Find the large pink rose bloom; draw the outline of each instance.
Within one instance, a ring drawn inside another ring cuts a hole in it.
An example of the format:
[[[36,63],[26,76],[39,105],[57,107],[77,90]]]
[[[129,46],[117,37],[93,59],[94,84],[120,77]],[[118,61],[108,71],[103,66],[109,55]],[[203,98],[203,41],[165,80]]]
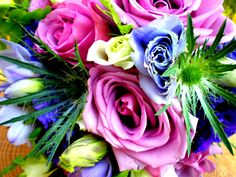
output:
[[[147,97],[139,86],[138,75],[135,73],[132,74],[124,71],[121,68],[97,66],[97,67],[90,69],[90,78],[88,82],[88,90],[89,92],[83,116],[86,127],[89,131],[105,138],[105,140],[111,144],[117,160],[120,170],[144,168],[146,166],[157,167],[169,164],[174,164],[185,155],[187,146],[186,143],[186,131],[184,123],[184,119],[181,113],[181,108],[178,102],[174,101],[173,105],[165,112],[159,116],[155,116],[155,114],[162,106],[154,103]]]
[[[35,10],[39,8],[44,8],[48,5],[51,5],[50,0],[31,0],[30,3],[30,5],[28,10],[31,11]]]
[[[91,9],[77,0],[68,0],[64,2],[56,4],[55,9],[50,13],[46,17],[46,18],[40,21],[36,33],[36,35],[45,43],[56,53],[63,58],[64,58],[72,63],[71,59],[74,58],[74,46],[77,41],[81,58],[85,63],[88,49],[94,41],[100,39],[105,40],[109,39],[107,35],[109,33],[108,29],[102,19]]]
[[[167,14],[173,14],[178,16],[183,22],[186,27],[187,23],[187,15],[190,14],[192,16],[195,29],[195,36],[201,35],[198,42],[203,43],[206,38],[209,38],[209,45],[213,41],[219,29],[223,22],[226,18],[222,13],[224,10],[222,4],[224,0],[121,0],[114,0],[113,4],[123,23],[133,24],[136,27],[142,26],[147,24],[155,19],[160,16],[163,16]],[[232,39],[236,34],[236,28],[234,23],[229,19],[227,19],[227,23],[225,31],[225,35],[222,42],[226,42]],[[95,4],[99,4],[99,0],[89,0],[94,9],[98,10]]]

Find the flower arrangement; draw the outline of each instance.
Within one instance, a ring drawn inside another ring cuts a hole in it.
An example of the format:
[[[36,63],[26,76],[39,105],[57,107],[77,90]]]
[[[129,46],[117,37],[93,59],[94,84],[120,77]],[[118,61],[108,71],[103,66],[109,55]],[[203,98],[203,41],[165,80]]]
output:
[[[27,143],[33,148],[25,157],[17,157],[10,166],[0,172],[0,177],[20,165],[24,171],[20,176],[25,176],[118,177],[199,177],[214,170],[216,166],[206,157],[221,153],[218,143],[222,141],[232,155],[234,146],[227,138],[236,133],[236,122],[234,118],[236,111],[236,60],[236,24],[223,14],[222,0],[213,1],[205,0],[188,1],[160,0],[155,1],[79,0],[10,0],[0,2],[1,13],[0,18],[1,25],[0,34],[0,79],[1,83],[0,90],[3,94],[0,100],[0,125],[8,126],[8,140],[15,145]]]

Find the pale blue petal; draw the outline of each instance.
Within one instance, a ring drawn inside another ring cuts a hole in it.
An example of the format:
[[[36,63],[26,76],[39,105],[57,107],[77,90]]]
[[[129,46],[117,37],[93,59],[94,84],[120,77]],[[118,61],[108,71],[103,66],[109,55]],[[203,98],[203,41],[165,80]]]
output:
[[[34,129],[32,125],[26,125],[22,122],[24,121],[18,121],[20,122],[16,122],[11,125],[8,131],[7,136],[8,139],[10,143],[16,145],[20,145],[24,144],[28,142],[28,138],[31,133],[33,130]]]

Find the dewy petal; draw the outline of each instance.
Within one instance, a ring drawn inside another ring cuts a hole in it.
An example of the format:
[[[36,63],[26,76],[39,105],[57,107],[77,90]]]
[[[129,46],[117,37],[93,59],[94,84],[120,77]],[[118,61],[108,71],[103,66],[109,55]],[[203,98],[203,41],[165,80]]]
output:
[[[25,111],[21,108],[17,106],[13,105],[6,105],[8,106],[3,106],[0,110],[0,123],[2,123],[16,117],[21,116],[26,114],[27,112]],[[6,124],[6,126],[10,126],[12,124]]]
[[[24,125],[23,121],[18,121],[20,122],[16,122],[11,125],[8,131],[7,136],[8,139],[10,143],[16,145],[20,145],[24,144],[28,142],[28,138],[30,134],[33,130],[34,129],[33,126],[29,125]]]

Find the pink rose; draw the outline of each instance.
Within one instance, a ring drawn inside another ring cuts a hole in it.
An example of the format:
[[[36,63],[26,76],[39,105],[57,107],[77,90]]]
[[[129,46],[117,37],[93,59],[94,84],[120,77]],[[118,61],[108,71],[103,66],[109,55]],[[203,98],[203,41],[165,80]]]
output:
[[[74,54],[75,50],[74,51],[75,42],[77,42],[81,58],[85,63],[88,49],[94,41],[99,39],[106,40],[108,39],[108,29],[106,25],[100,17],[90,8],[77,0],[68,0],[62,3],[57,3],[54,10],[46,16],[46,18],[40,21],[36,33],[36,35],[45,43],[56,53],[63,58],[73,63]]]
[[[187,156],[175,165],[175,170],[178,176],[183,177],[198,177],[202,175],[203,173],[210,172],[214,171],[216,167],[215,168],[215,164],[211,161],[207,159],[208,156],[222,153],[222,151],[220,147],[216,145],[212,145],[206,152],[191,153],[189,157]]]
[[[159,0],[155,1],[139,0],[125,0],[121,1],[117,0],[113,0],[113,4],[123,23],[127,24],[132,24],[136,27],[142,26],[147,24],[151,21],[155,20],[157,17],[162,16],[166,14],[173,14],[178,16],[183,22],[186,27],[187,23],[187,15],[190,14],[192,16],[195,29],[195,35],[201,35],[198,42],[203,43],[206,38],[209,38],[209,44],[211,44],[219,29],[223,22],[226,18],[222,13],[224,10],[222,4],[224,0]],[[234,23],[228,18],[224,37],[221,42],[226,42],[232,39],[236,34],[236,28]],[[99,4],[99,0],[89,0],[93,8],[99,11],[96,6],[96,4]]]
[[[83,116],[87,130],[100,136],[104,137],[107,142],[111,144],[119,166],[120,170],[133,169],[138,169],[147,166],[158,167],[163,165],[176,163],[179,159],[183,158],[186,152],[186,131],[180,105],[175,99],[173,106],[169,107],[167,112],[162,113],[159,117],[154,115],[162,106],[154,103],[145,95],[139,85],[138,74],[125,72],[122,69],[109,66],[104,67],[100,65],[94,68],[90,69],[90,78],[88,82],[89,92]]]
[[[50,0],[31,0],[30,3],[29,9],[27,10],[32,11],[33,11],[39,8],[44,8],[49,5],[51,5]]]

